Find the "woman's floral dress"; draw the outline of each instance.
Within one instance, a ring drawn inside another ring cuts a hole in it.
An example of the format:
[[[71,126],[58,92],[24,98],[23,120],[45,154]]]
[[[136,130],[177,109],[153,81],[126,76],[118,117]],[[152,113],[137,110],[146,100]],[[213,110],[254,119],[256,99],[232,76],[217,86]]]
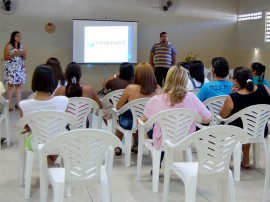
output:
[[[24,84],[26,81],[26,75],[24,61],[20,56],[17,56],[7,61],[6,62],[4,66],[4,82],[7,84]],[[11,48],[9,54],[10,55],[14,53],[17,49],[11,46]],[[23,49],[21,46],[20,51],[23,51]]]

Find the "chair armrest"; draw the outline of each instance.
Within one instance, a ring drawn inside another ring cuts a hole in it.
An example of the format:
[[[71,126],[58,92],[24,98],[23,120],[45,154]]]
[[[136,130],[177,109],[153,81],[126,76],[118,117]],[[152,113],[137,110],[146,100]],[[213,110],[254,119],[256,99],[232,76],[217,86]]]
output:
[[[196,127],[200,128],[198,129],[203,129],[209,127],[209,126],[202,125],[201,123],[197,123],[196,121]]]
[[[217,125],[221,125],[228,124],[228,117],[227,119],[223,118],[219,115],[217,115],[216,118],[216,123]]]

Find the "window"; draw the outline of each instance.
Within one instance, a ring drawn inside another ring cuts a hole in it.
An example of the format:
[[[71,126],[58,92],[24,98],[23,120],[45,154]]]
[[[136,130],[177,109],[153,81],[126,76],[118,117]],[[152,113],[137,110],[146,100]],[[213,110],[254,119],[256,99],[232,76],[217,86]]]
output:
[[[270,12],[267,12],[266,10],[265,15],[265,42],[270,42]]]
[[[253,13],[238,15],[238,21],[243,21],[252,20],[261,19],[262,17],[262,12],[255,12],[257,13]]]

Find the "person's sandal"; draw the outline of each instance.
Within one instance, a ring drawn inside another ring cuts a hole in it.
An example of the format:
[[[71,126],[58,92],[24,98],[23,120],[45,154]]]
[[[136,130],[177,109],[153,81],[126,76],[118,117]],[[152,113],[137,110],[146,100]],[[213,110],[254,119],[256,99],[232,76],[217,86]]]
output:
[[[118,147],[116,147],[115,150],[115,154],[116,156],[120,156],[122,153],[122,149]]]
[[[132,152],[136,154],[138,153],[138,145],[136,144],[134,144],[131,149],[131,153]]]

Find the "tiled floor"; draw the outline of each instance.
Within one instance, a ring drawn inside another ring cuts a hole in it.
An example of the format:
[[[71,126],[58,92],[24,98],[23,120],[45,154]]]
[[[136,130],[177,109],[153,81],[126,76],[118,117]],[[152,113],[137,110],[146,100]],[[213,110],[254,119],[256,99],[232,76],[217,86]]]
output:
[[[159,193],[152,193],[151,178],[149,173],[151,169],[151,157],[145,152],[142,169],[142,177],[141,181],[136,181],[136,155],[132,153],[132,163],[131,167],[124,167],[124,156],[119,157],[115,157],[114,162],[112,181],[112,198],[114,202],[136,202],[140,201],[145,202],[161,202],[162,200],[163,178],[161,177],[159,185]],[[31,200],[24,200],[24,187],[18,186],[18,138],[14,126],[19,117],[18,112],[10,112],[10,128],[12,144],[10,146],[2,145],[2,149],[0,152],[0,171],[1,175],[0,180],[0,202],[6,202],[39,201],[39,170],[37,165],[34,167],[33,172],[31,192]],[[262,200],[262,196],[264,180],[264,174],[265,168],[263,155],[261,155],[261,169],[245,170],[241,170],[241,181],[236,183],[235,182],[236,196],[237,201],[242,202],[258,202]],[[79,188],[74,188],[72,192],[72,197],[66,197],[63,201],[74,202],[80,202],[93,201],[97,202],[101,201],[99,186],[95,184],[95,187]],[[196,199],[197,202],[205,202],[209,201],[213,202],[217,201],[217,182],[212,182],[210,178],[209,181],[203,180],[198,180],[198,185]],[[174,175],[172,175],[170,186],[169,201],[184,201],[184,187],[182,182]],[[52,201],[52,191],[50,187],[48,201]],[[163,172],[161,171],[161,176]]]

